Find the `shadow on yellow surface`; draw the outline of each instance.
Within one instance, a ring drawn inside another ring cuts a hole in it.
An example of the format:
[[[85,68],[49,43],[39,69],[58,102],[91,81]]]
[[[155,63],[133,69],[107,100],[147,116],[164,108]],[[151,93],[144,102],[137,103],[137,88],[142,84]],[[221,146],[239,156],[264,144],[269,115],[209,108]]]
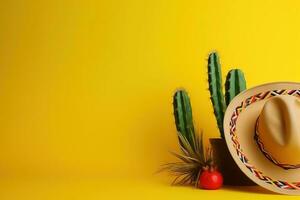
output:
[[[232,191],[248,193],[265,194],[273,194],[273,195],[276,193],[267,190],[259,186],[224,186],[222,189],[226,191]]]

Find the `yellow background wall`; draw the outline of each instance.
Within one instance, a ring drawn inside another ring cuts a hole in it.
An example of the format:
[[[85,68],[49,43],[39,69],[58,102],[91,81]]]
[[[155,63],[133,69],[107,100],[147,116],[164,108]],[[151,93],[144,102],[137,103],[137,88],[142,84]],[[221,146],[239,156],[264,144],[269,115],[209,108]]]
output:
[[[10,0],[1,2],[0,9],[0,173],[4,175],[88,175],[104,177],[150,177],[160,164],[173,159],[167,151],[177,149],[177,143],[172,113],[172,95],[176,88],[183,87],[189,91],[192,103],[197,129],[203,129],[206,138],[219,136],[212,110],[207,89],[206,61],[209,51],[217,50],[221,57],[224,78],[228,70],[234,67],[239,67],[245,72],[248,87],[272,81],[300,81],[300,2],[291,0],[281,1],[197,0],[193,1],[155,0],[148,1],[136,0],[117,1],[81,0],[33,1]]]

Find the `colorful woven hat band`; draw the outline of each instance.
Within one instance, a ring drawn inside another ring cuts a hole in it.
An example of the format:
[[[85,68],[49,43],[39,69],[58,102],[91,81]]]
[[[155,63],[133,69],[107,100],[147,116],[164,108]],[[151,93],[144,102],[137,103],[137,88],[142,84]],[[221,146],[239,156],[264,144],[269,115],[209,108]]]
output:
[[[283,163],[278,162],[265,148],[263,142],[260,140],[258,128],[259,124],[259,117],[256,121],[255,128],[254,139],[256,142],[259,148],[266,158],[267,158],[276,165],[286,170],[293,169],[295,169],[300,168],[300,164],[295,165],[291,164]]]

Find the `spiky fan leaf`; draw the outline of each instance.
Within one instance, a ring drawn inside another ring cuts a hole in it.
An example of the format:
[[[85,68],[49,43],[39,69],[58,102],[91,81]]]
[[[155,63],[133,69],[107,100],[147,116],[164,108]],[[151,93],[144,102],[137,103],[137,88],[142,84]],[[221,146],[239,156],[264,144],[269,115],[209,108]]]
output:
[[[181,185],[188,184],[194,184],[194,185],[198,182],[198,178],[199,174],[204,166],[211,165],[212,161],[212,156],[210,151],[204,150],[203,141],[203,133],[199,136],[194,133],[192,135],[193,141],[192,145],[182,134],[178,133],[178,137],[180,142],[180,147],[182,154],[172,152],[172,154],[180,160],[179,162],[170,163],[163,165],[161,170],[168,170],[172,174],[176,176],[172,184],[177,184]],[[192,146],[196,147],[193,150]]]

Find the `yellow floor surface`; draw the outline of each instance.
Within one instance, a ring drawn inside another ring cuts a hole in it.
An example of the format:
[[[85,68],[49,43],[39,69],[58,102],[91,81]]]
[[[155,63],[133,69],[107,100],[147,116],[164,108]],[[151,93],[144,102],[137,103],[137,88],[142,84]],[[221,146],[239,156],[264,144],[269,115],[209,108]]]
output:
[[[61,199],[66,200],[70,199],[75,200],[80,199],[84,200],[119,199],[153,199],[157,200],[162,199],[179,199],[183,200],[196,199],[205,199],[209,200],[216,199],[237,199],[241,200],[246,199],[252,200],[267,199],[300,199],[300,197],[275,194],[267,191],[257,186],[249,187],[224,187],[219,190],[212,191],[197,189],[190,187],[171,186],[167,183],[150,180],[116,180],[83,178],[69,179],[48,179],[2,179],[0,182],[0,200],[7,200],[30,199],[49,200],[47,199],[59,200]]]

